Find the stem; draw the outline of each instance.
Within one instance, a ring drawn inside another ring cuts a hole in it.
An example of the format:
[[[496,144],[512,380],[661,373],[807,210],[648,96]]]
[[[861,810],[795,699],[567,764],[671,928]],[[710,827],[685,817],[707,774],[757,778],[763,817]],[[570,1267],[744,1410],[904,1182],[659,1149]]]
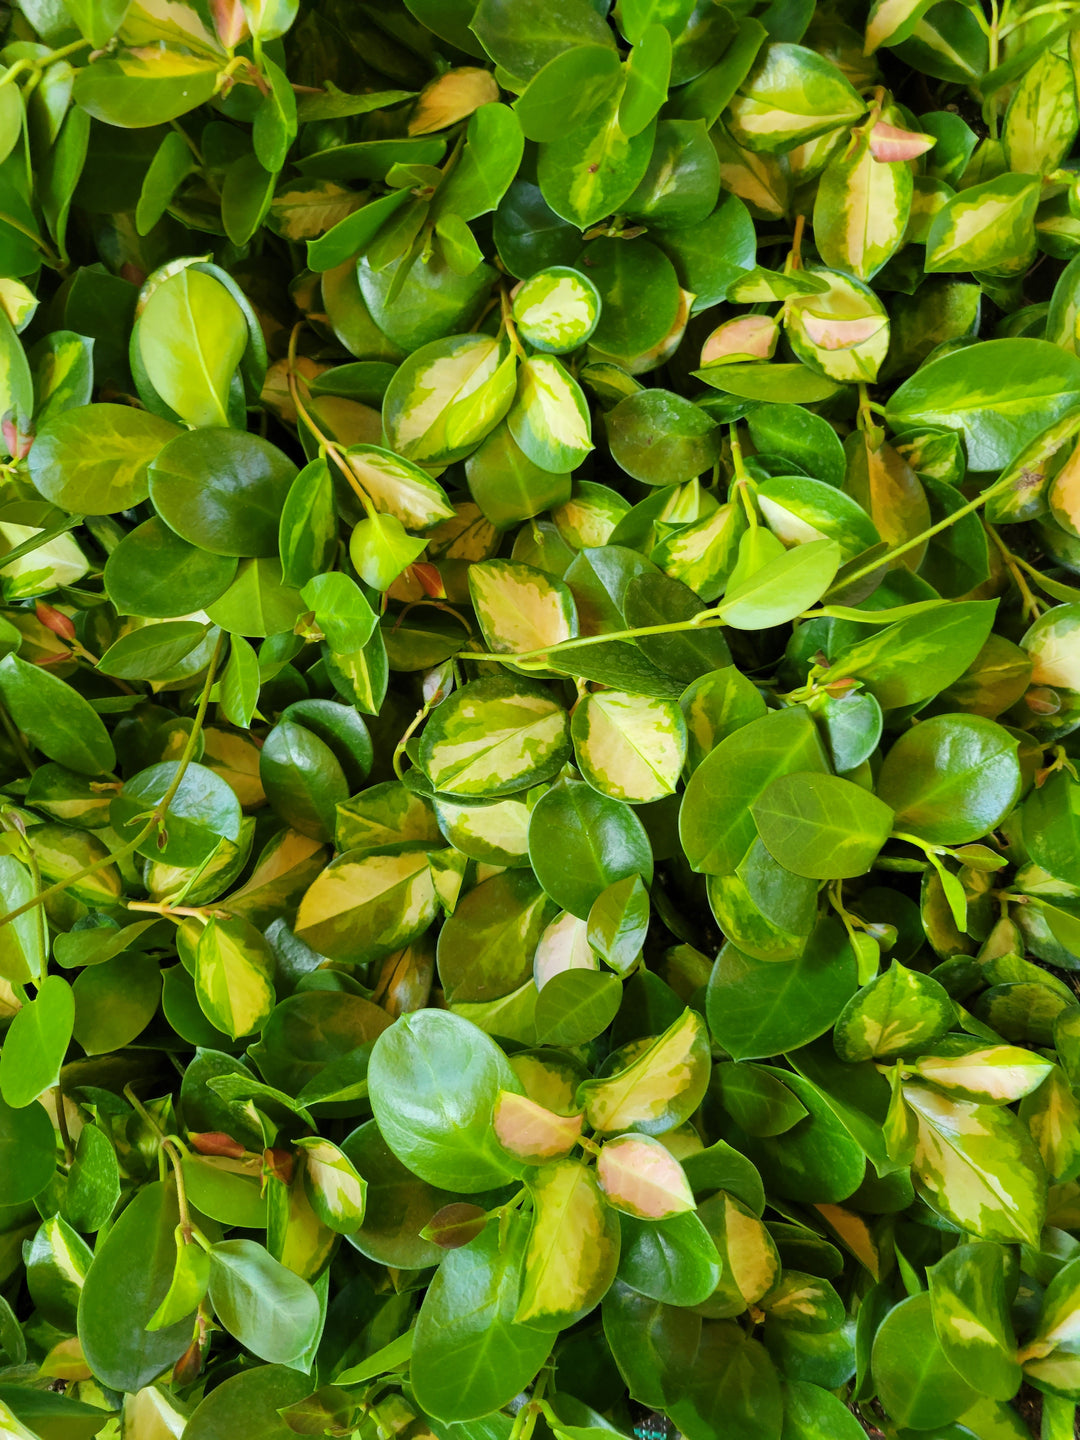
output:
[[[946,529],[968,514],[975,512],[1007,484],[1012,484],[1012,475],[1004,475],[962,507],[912,538],[849,575],[843,577],[840,588],[844,589],[883,568],[893,560],[918,547],[930,538]]]
[[[187,133],[177,120],[174,119],[169,122],[172,129],[185,141],[197,162],[201,167],[204,163],[204,158],[199,148],[196,143]]]
[[[36,771],[37,765],[33,760],[20,732],[14,724],[6,706],[0,704],[0,723],[12,744],[20,761],[31,775]]]
[[[393,769],[399,781],[404,781],[404,773],[401,760],[408,742],[418,727],[427,718],[432,705],[427,701],[414,717],[396,745],[392,759]]]
[[[128,901],[126,905],[128,910],[158,914],[164,918],[183,917],[197,918],[206,924],[209,918],[206,910],[201,907],[172,906],[167,903]]]
[[[500,294],[501,316],[502,324],[505,329],[513,351],[523,362],[527,357],[523,346],[518,336],[512,315],[512,307],[507,290],[501,289]]]
[[[633,639],[639,636],[666,634],[714,627],[703,623],[707,619],[723,624],[716,611],[703,611],[693,620],[606,633],[584,637],[576,637],[547,646],[520,652],[508,652],[504,653],[460,651],[461,658],[467,660],[515,662],[525,659],[540,658],[546,655],[563,651],[607,642]]]
[[[745,466],[741,444],[738,438],[737,424],[733,423],[728,427],[729,433],[729,443],[731,452],[735,481],[744,481],[749,479]]]
[[[341,453],[338,445],[327,437],[314,420],[301,398],[294,369],[298,336],[303,322],[298,322],[293,328],[289,341],[287,382],[290,394],[299,416],[328,456],[337,466],[360,500],[368,518],[374,518],[375,512],[372,501],[353,470]]]
[[[806,220],[805,214],[796,215],[791,248],[785,267],[787,274],[798,270],[802,267],[801,248]]]
[[[70,1168],[74,1160],[74,1153],[65,1108],[65,1099],[62,1087],[58,1082],[56,1106],[58,1128],[60,1133],[66,1162]]]
[[[224,639],[224,634],[220,632],[210,661],[191,732],[177,766],[176,774],[162,799],[154,808],[144,826],[135,837],[120,848],[63,880],[38,893],[34,899],[0,916],[0,927],[57,895],[64,893],[74,884],[96,873],[107,866],[136,852],[139,848],[165,820],[168,810],[182,782],[195,753],[201,733]]]
[[[1023,599],[1023,614],[1033,620],[1037,619],[1042,612],[1042,605],[1032,593],[1025,577],[1017,562],[1016,558],[1005,544],[994,526],[984,519],[984,527],[998,549],[1007,568]]]
[[[1063,0],[1063,3],[1048,3],[1034,7],[1026,12],[1018,19],[1010,23],[1001,25],[998,30],[999,41],[1024,26],[1031,20],[1052,14],[1065,13],[1070,14],[1075,12],[1075,0]]]

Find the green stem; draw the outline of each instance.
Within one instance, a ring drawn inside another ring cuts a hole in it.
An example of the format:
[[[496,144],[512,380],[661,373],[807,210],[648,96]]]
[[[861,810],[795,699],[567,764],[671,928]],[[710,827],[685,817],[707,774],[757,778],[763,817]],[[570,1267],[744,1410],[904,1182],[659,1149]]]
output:
[[[521,652],[511,652],[507,653],[460,651],[461,658],[471,661],[496,661],[504,663],[515,663],[520,660],[539,659],[547,655],[607,642],[629,640],[642,636],[667,634],[690,630],[715,628],[703,622],[707,619],[722,623],[716,611],[704,611],[692,620],[573,638],[550,645]]]
[[[202,730],[224,637],[220,632],[210,661],[191,732],[177,766],[176,774],[162,799],[153,809],[146,823],[136,836],[118,850],[110,852],[99,860],[37,894],[34,899],[0,916],[0,927],[58,895],[67,892],[71,886],[91,876],[107,866],[134,854],[166,818],[168,810],[194,757]]]
[[[0,723],[12,744],[20,761],[32,776],[38,767],[33,760],[20,732],[14,724],[6,706],[0,705]]]
[[[1035,7],[1025,13],[1018,19],[1008,24],[1004,24],[999,27],[998,34],[999,41],[1022,27],[1034,19],[1053,14],[1075,14],[1076,9],[1075,0],[1063,0],[1063,3],[1049,3]]]
[[[902,555],[920,546],[935,535],[945,530],[965,516],[978,510],[995,494],[1013,482],[1012,474],[1007,474],[981,492],[978,496],[917,535],[849,575],[843,577],[839,587],[843,590],[883,568]]]

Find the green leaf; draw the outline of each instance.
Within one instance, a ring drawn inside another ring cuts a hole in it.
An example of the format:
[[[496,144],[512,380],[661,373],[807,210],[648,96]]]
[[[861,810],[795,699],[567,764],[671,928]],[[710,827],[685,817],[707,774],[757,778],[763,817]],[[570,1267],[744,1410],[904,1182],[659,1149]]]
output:
[[[530,862],[544,890],[558,906],[586,920],[598,896],[612,884],[631,875],[640,875],[647,884],[653,877],[653,854],[644,826],[629,806],[580,782],[569,781],[549,789],[533,807],[529,823],[528,838]]]
[[[754,959],[729,943],[720,951],[711,976],[705,1003],[710,1029],[718,1042],[737,1060],[767,1057],[803,1045],[825,1032],[836,1020],[856,989],[855,956],[840,925],[824,916],[798,956],[783,963]]]
[[[190,1324],[186,1319],[166,1328],[150,1331],[145,1328],[169,1289],[175,1262],[174,1231],[179,1219],[175,1186],[170,1182],[155,1182],[139,1190],[97,1251],[83,1287],[79,1304],[78,1335],[87,1364],[100,1382],[118,1390],[134,1392],[147,1385],[182,1354],[190,1339]]]
[[[820,740],[807,710],[796,707],[770,713],[739,728],[718,743],[697,767],[684,793],[679,820],[681,841],[690,865],[701,873],[722,875],[734,873],[757,835],[750,807],[778,776],[812,770],[824,774],[828,770]]]
[[[922,1429],[947,1425],[961,1416],[975,1401],[977,1393],[951,1365],[935,1335],[930,1294],[921,1293],[910,1297],[891,1310],[878,1330],[873,1343],[873,1370],[880,1397],[900,1423]]]
[[[13,654],[7,654],[0,662],[0,696],[15,722],[31,742],[51,759],[80,774],[96,776],[112,771],[116,763],[115,751],[105,725],[87,700],[71,687],[47,671],[30,664]]]
[[[47,976],[43,981],[37,995],[17,1012],[7,1032],[0,1058],[0,1092],[8,1105],[14,1108],[23,1108],[33,1103],[43,1092],[57,1083],[74,1025],[75,1005],[69,984],[59,976]]]
[[[503,1184],[511,1174],[490,1129],[493,1108],[500,1089],[520,1093],[520,1087],[502,1052],[483,1032],[466,1020],[444,1012],[421,1011],[414,1015],[402,1017],[376,1041],[369,1068],[369,1089],[376,1120],[391,1151],[422,1179],[471,1193]]]
[[[226,1329],[262,1359],[275,1363],[293,1364],[306,1369],[299,1362],[321,1327],[319,1300],[311,1286],[273,1258],[263,1246],[247,1239],[220,1241],[210,1249],[209,1298],[218,1319]]]
[[[411,1376],[417,1399],[426,1412],[447,1423],[479,1420],[513,1399],[531,1381],[550,1352],[552,1340],[544,1331],[515,1322],[529,1223],[520,1213],[512,1213],[505,1228],[490,1222],[472,1243],[447,1253],[426,1295],[417,1321],[413,1344]],[[463,1303],[466,1296],[476,1298],[472,1304]]]
[[[166,406],[188,424],[196,426],[229,425],[228,400],[233,376],[248,344],[247,319],[237,302],[217,278],[188,266],[156,284],[145,301],[132,341],[148,380]]]
[[[774,859],[793,873],[814,879],[843,879],[866,873],[893,828],[893,814],[890,807],[854,783],[833,776],[810,773],[794,773],[776,777],[750,806],[759,835]]]
[[[979,716],[946,715],[934,717],[909,731],[892,746],[879,775],[878,793],[896,812],[896,828],[937,844],[960,844],[975,840],[993,830],[1011,809],[1020,791],[1021,779],[1015,737],[996,723]]]

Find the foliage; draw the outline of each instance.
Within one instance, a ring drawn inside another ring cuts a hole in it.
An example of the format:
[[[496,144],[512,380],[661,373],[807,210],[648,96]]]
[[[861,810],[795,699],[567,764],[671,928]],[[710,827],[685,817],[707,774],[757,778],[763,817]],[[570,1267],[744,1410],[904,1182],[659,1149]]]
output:
[[[690,1440],[1023,1436],[1035,1402],[1047,1440],[1071,1435],[1080,1377],[1080,189],[1076,176],[1080,11],[1073,0],[725,0],[292,0],[22,0],[6,21],[0,99],[0,1433],[23,1440],[436,1436],[438,1440],[587,1440],[674,1427]]]

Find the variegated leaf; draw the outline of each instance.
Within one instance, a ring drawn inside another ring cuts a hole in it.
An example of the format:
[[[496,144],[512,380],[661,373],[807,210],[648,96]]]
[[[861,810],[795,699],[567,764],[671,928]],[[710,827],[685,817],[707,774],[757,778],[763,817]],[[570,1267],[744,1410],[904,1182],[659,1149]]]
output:
[[[887,972],[873,980],[848,1003],[836,1023],[834,1042],[839,1057],[849,1063],[916,1050],[945,1033],[953,1022],[956,1012],[954,1003],[940,983],[894,961]]]
[[[379,959],[410,943],[426,930],[437,914],[437,897],[426,852],[367,855],[355,858],[348,852],[330,865],[309,888],[301,901],[296,922],[296,934],[318,953],[342,960],[361,961]]]
[[[958,1099],[991,1104],[1007,1104],[1022,1098],[1038,1088],[1053,1068],[1052,1063],[1035,1052],[1019,1047],[1001,1045],[975,1050],[959,1056],[922,1056],[913,1064],[914,1073]]]
[[[754,151],[776,151],[781,153],[863,114],[866,106],[839,68],[814,51],[795,44],[780,42],[766,45],[726,111],[727,124],[736,142]]]
[[[321,1222],[336,1233],[350,1234],[359,1229],[364,1219],[367,1185],[348,1158],[336,1145],[320,1136],[302,1137],[296,1142],[304,1161],[304,1184],[308,1200]]]
[[[543,470],[561,474],[573,471],[593,448],[589,411],[580,386],[553,356],[534,356],[520,364],[517,380],[517,392],[506,418],[510,432],[519,447],[532,462]]]
[[[539,990],[556,975],[572,969],[598,970],[598,959],[588,943],[587,934],[588,928],[587,921],[563,911],[542,933],[534,955],[534,979]]]
[[[496,1137],[503,1148],[519,1160],[530,1165],[540,1165],[567,1157],[581,1136],[584,1116],[580,1113],[568,1116],[556,1114],[523,1095],[503,1090],[496,1100],[493,1123]]]
[[[522,1291],[515,1320],[543,1331],[560,1331],[590,1312],[606,1293],[615,1277],[619,1259],[620,1235],[617,1214],[606,1204],[593,1170],[579,1160],[567,1159],[544,1166],[529,1185],[534,1207],[533,1221],[526,1253]]]
[[[928,235],[925,268],[930,273],[975,271],[997,275],[1015,275],[1027,268],[1035,249],[1034,222],[1041,187],[1038,177],[1022,174],[1005,174],[957,193],[935,216]]]
[[[903,241],[912,201],[913,179],[908,164],[886,163],[875,154],[873,138],[879,130],[892,127],[880,126],[830,161],[819,183],[813,218],[815,240],[824,261],[833,268],[847,272],[861,280],[869,280],[885,264]]]
[[[578,270],[557,266],[539,271],[517,287],[513,301],[513,318],[520,337],[535,349],[546,353],[561,354],[574,350],[587,341],[598,323],[601,305],[599,294],[589,278]]]
[[[576,609],[571,591],[563,582],[534,567],[510,560],[488,560],[469,567],[468,580],[471,597],[486,641],[493,651],[509,653],[542,649],[578,635],[578,625]]]
[[[949,1099],[920,1084],[905,1084],[904,1098],[917,1115],[918,1135],[912,1172],[918,1189],[926,1201],[959,1226],[982,1239],[1036,1243],[1046,1208],[1047,1179],[1037,1148],[1019,1119],[1009,1109]]]
[[[608,1202],[618,1210],[642,1219],[657,1220],[694,1209],[694,1197],[681,1165],[658,1139],[630,1134],[616,1137],[605,1142],[597,1161],[597,1178]]]
[[[687,744],[686,723],[677,702],[607,689],[584,697],[574,711],[571,726],[578,766],[584,778],[601,793],[636,804],[657,800],[674,793],[685,760]]]
[[[424,529],[440,521],[454,518],[455,512],[441,486],[418,466],[389,451],[373,445],[354,445],[346,452],[349,465],[376,510],[393,515],[407,528]]]
[[[403,457],[419,464],[440,465],[465,457],[505,414],[513,398],[515,368],[506,346],[487,335],[466,334],[435,341],[416,350],[395,373],[383,400],[383,423],[390,446]]]
[[[705,1024],[697,1012],[687,1009],[679,1019],[627,1067],[606,1079],[587,1082],[581,1089],[588,1123],[603,1133],[630,1130],[645,1134],[661,1134],[683,1123],[696,1109],[707,1087],[710,1069],[709,1046]]]
[[[568,714],[548,692],[526,681],[502,676],[466,684],[435,709],[425,728],[419,754],[424,771],[437,789],[464,796],[496,796],[512,793],[554,777],[570,754],[570,724]]]
[[[1010,1400],[1020,1386],[1021,1374],[1016,1357],[1016,1341],[1009,1315],[1006,1291],[1006,1252],[1001,1245],[986,1243],[960,1244],[927,1271],[934,1328],[949,1361],[965,1380],[980,1392],[1000,1401]]]
[[[849,383],[874,381],[888,349],[890,329],[887,314],[879,298],[861,281],[839,272],[820,269],[812,272],[828,281],[829,291],[825,294],[793,298],[787,302],[785,317],[786,332],[795,353],[813,369],[837,381]]]

